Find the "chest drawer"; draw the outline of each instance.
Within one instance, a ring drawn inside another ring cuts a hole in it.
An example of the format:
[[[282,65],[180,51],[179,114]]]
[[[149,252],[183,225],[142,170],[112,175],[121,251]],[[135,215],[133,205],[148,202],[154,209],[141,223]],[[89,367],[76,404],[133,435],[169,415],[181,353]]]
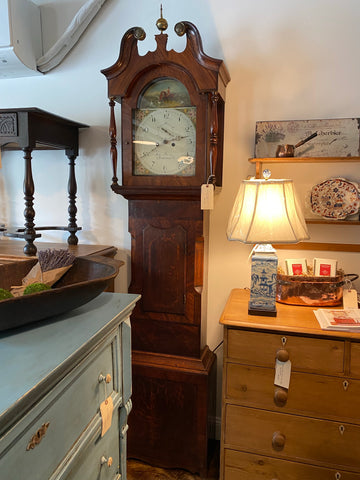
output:
[[[227,448],[236,448],[253,453],[285,459],[329,467],[333,465],[360,472],[360,427],[356,425],[335,422],[259,410],[231,405],[226,405],[225,422],[226,427],[224,440]]]
[[[276,410],[280,412],[314,416],[322,418],[341,418],[346,422],[360,423],[359,407],[360,403],[360,380],[309,374],[295,372],[291,373],[290,385],[288,391],[274,385],[275,369],[248,366],[232,363],[228,363],[226,367],[226,398],[230,401],[236,401],[244,405],[271,410]]]
[[[225,449],[225,474],[226,480],[298,480],[302,479],[307,480],[360,480],[360,475],[352,472],[347,472],[343,470],[331,469],[304,464],[291,461],[279,460],[279,459],[240,452],[233,450]]]
[[[15,470],[18,478],[27,478],[29,472],[33,472],[31,480],[41,480],[48,478],[93,418],[99,414],[100,403],[105,399],[105,382],[99,382],[99,374],[110,374],[111,380],[106,386],[106,396],[110,394],[119,383],[116,377],[118,371],[114,364],[115,355],[119,345],[117,336],[113,336],[99,346],[91,355],[87,357],[76,367],[15,426],[2,438],[0,457],[0,469],[5,478],[11,478]],[[29,448],[29,444],[42,426],[48,424],[47,430],[40,442],[34,444],[33,448]]]
[[[345,344],[342,340],[323,339],[304,337],[298,337],[294,335],[284,335],[272,333],[267,333],[252,331],[238,330],[229,328],[227,331],[227,356],[232,360],[243,364],[270,367],[275,367],[276,354],[279,349],[284,348],[288,352],[292,365],[292,371],[299,371],[319,373],[330,375],[338,375],[344,373],[344,358]],[[282,338],[286,338],[286,343],[283,347]]]
[[[120,480],[121,476],[120,467],[120,443],[118,425],[118,418],[114,411],[114,417],[110,428],[102,438],[99,430],[96,432],[82,450],[80,454],[72,462],[72,468],[64,470],[57,475],[52,476],[50,480]]]
[[[352,377],[360,378],[360,343],[351,342],[351,365],[350,372]]]

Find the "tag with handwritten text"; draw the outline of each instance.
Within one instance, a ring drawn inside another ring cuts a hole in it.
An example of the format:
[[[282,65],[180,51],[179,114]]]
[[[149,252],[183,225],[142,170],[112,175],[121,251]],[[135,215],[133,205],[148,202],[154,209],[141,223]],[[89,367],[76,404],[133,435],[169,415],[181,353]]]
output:
[[[289,388],[291,372],[291,361],[289,360],[285,362],[282,362],[277,359],[276,358],[275,371],[275,375],[274,384],[281,387],[288,389]]]

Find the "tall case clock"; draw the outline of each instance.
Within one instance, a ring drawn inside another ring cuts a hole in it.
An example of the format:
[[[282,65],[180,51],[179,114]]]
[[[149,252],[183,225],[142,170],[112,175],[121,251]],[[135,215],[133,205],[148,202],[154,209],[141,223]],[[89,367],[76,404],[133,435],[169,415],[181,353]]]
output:
[[[145,38],[145,31],[138,27],[129,29],[122,39],[119,57],[115,64],[101,72],[107,77],[110,112],[110,149],[113,168],[112,190],[128,199],[129,213],[129,230],[132,239],[130,292],[142,293],[132,316],[133,410],[129,418],[128,455],[163,467],[180,467],[204,474],[207,468],[208,446],[208,422],[215,399],[215,355],[203,341],[201,326],[201,299],[204,256],[203,215],[201,208],[201,184],[221,185],[222,175],[225,88],[230,79],[223,61],[209,57],[203,51],[201,38],[197,29],[192,23],[185,21],[175,24],[175,33],[180,36],[186,35],[186,48],[181,52],[167,49],[166,21],[162,15],[156,23],[160,33],[155,36],[158,48],[142,56],[138,53],[137,43]],[[115,104],[120,104],[122,177],[119,185],[117,169],[118,160]]]

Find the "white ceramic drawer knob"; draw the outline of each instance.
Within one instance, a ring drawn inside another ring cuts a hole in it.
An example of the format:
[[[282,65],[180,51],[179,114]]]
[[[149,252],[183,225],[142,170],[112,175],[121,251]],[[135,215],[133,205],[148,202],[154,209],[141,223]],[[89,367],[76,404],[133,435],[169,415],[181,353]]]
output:
[[[285,445],[286,438],[285,435],[278,431],[276,432],[274,432],[272,439],[272,446],[274,450],[279,451],[283,450],[283,449]]]
[[[110,374],[105,375],[101,374],[100,374],[98,378],[99,383],[103,382],[107,383],[107,384],[111,382],[112,378]]]
[[[103,465],[105,464],[110,468],[112,465],[113,461],[112,457],[108,457],[108,458],[104,456],[102,456],[100,461],[102,466]]]

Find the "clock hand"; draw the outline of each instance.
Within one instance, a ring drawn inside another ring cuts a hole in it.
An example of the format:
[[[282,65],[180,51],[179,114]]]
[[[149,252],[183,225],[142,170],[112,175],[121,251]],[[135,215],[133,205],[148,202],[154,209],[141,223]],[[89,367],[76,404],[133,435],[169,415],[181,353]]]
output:
[[[181,140],[185,138],[188,138],[188,135],[184,136],[177,136],[171,139],[165,139],[163,140],[163,144],[167,144],[173,142],[173,141],[177,141]]]
[[[181,140],[185,138],[187,138],[190,136],[188,135],[181,136],[179,135],[177,136],[171,140],[173,141],[177,141]]]
[[[156,147],[159,146],[159,143],[157,142],[141,140],[133,140],[133,143],[137,144],[146,145],[155,145]]]
[[[166,133],[171,136],[173,136],[173,133],[169,132],[169,131],[162,127],[160,127],[161,129],[162,130]]]

